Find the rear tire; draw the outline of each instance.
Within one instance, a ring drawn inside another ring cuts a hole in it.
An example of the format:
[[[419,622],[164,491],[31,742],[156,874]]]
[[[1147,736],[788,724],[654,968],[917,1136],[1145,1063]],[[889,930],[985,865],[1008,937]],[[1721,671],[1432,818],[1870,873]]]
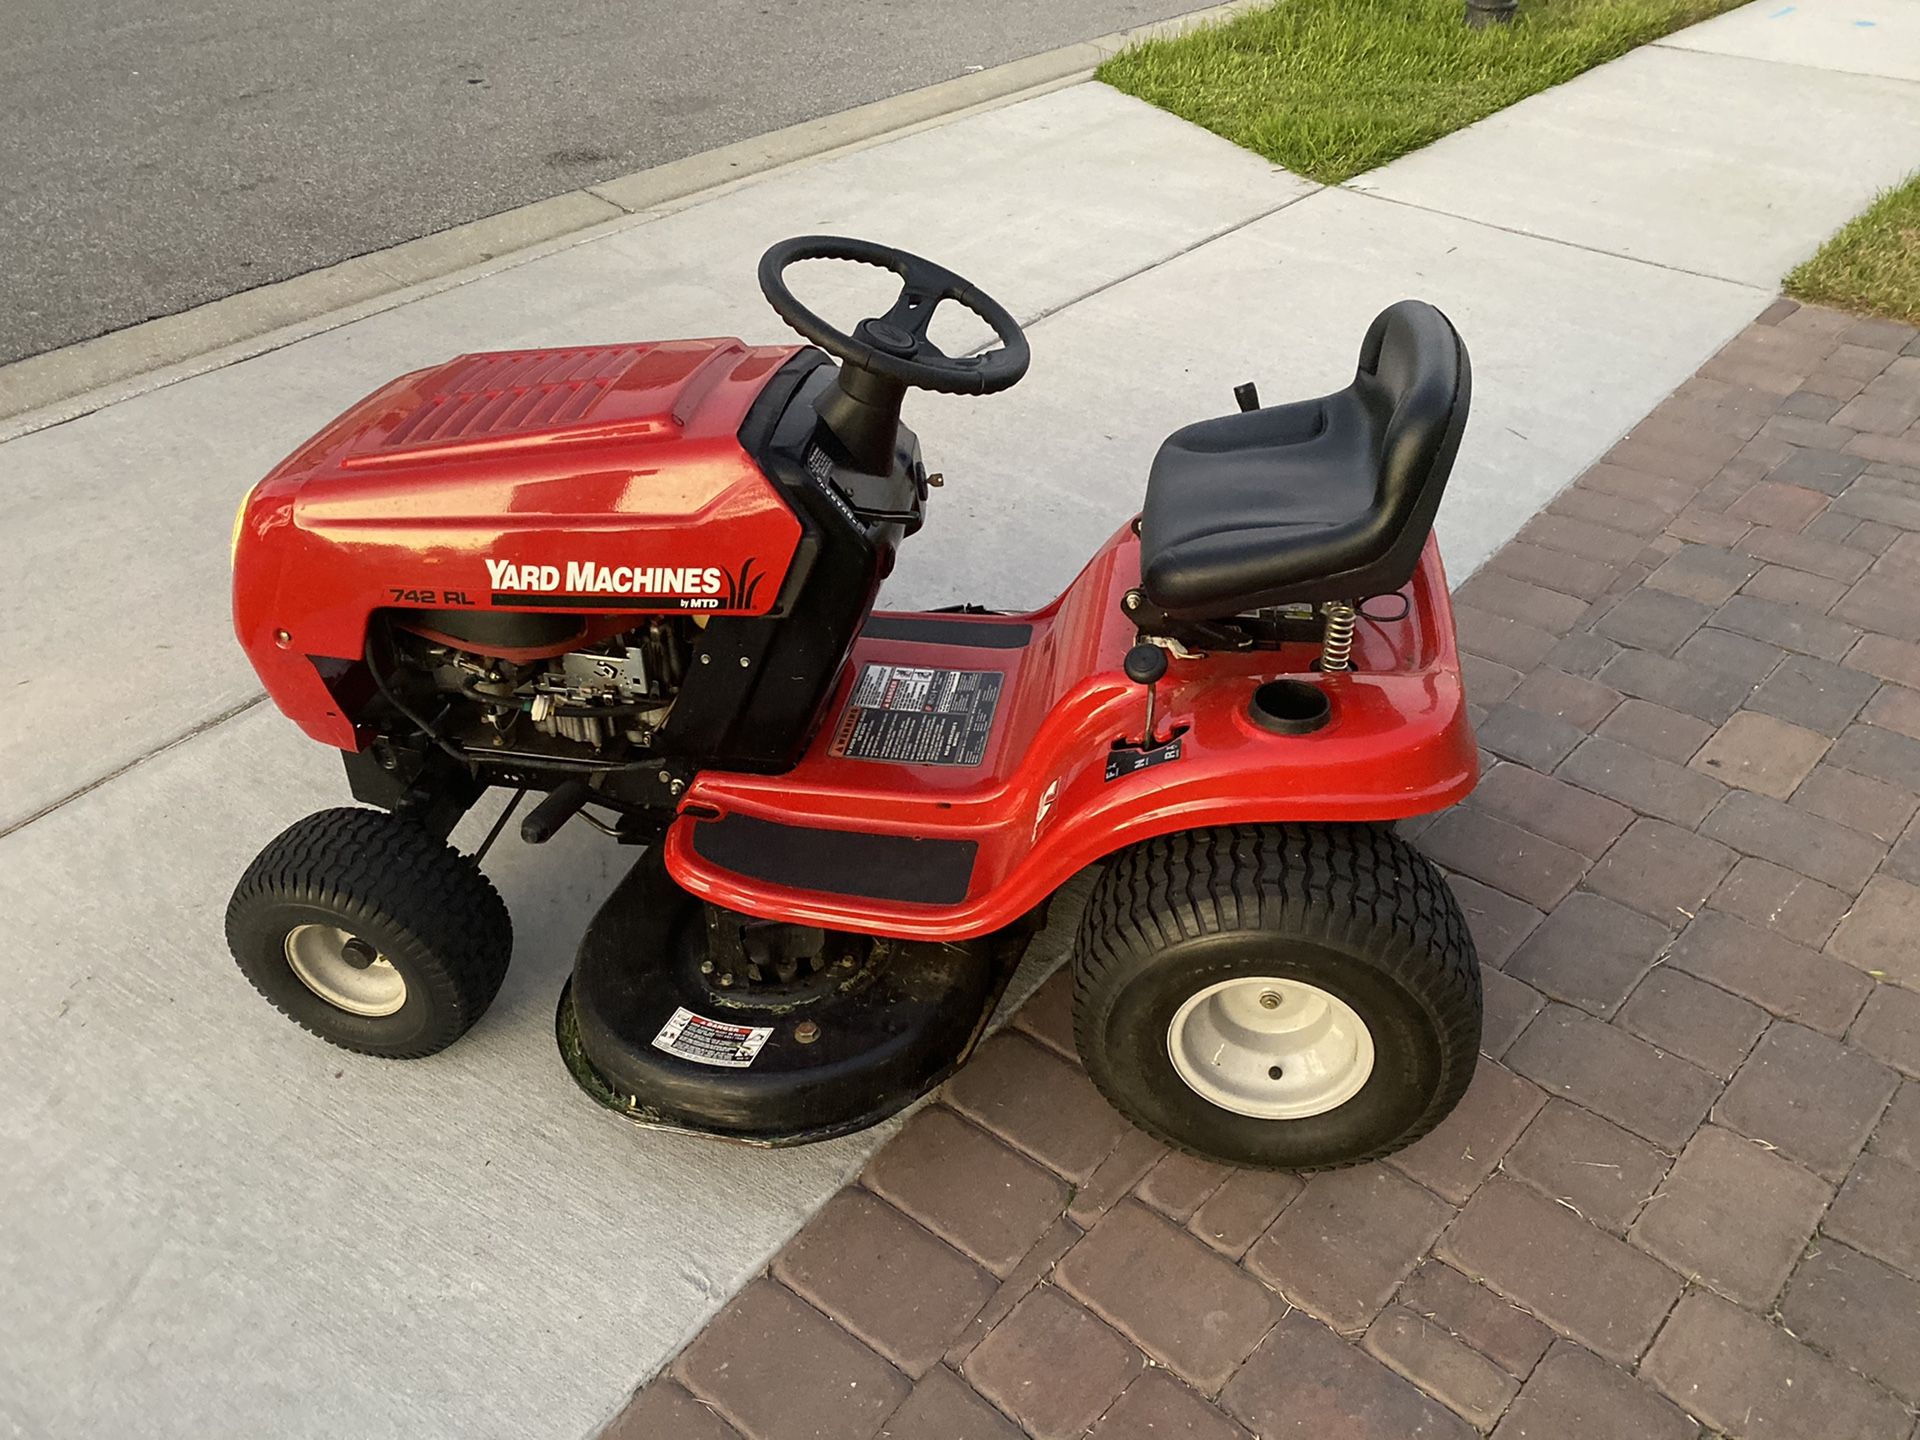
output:
[[[1229,1165],[1311,1171],[1363,1162],[1404,1147],[1439,1124],[1464,1094],[1477,1062],[1482,1006],[1477,957],[1463,918],[1443,877],[1428,861],[1383,826],[1230,826],[1172,834],[1134,846],[1114,858],[1094,888],[1074,953],[1076,1046],[1091,1078],[1110,1102],[1143,1130],[1176,1147]]]
[[[379,811],[345,808],[316,812],[290,826],[261,852],[239,881],[225,914],[227,939],[241,971],[262,995],[303,1028],[341,1048],[388,1058],[418,1058],[441,1050],[465,1033],[493,1001],[507,973],[512,941],[510,916],[498,893],[474,861],[410,821]]]

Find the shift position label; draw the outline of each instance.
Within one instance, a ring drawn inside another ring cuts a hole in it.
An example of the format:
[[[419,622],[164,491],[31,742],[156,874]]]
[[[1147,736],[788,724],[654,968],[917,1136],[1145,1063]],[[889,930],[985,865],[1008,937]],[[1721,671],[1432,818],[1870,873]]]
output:
[[[869,663],[863,667],[846,710],[839,723],[830,752],[836,757],[920,765],[978,766],[983,761],[1005,676],[1001,672],[939,669]]]

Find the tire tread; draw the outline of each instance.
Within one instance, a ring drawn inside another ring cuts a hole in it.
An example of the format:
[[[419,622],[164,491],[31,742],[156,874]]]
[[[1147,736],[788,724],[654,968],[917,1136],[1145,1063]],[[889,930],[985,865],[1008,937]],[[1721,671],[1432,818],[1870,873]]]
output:
[[[1113,993],[1124,976],[1178,942],[1227,931],[1270,931],[1365,952],[1378,967],[1422,997],[1442,1039],[1442,1052],[1451,1058],[1427,1111],[1413,1129],[1367,1152],[1314,1170],[1364,1163],[1403,1147],[1433,1128],[1458,1102],[1473,1074],[1481,1022],[1481,990],[1474,944],[1445,876],[1408,843],[1383,825],[1250,825],[1177,832],[1140,843],[1112,857],[1092,890],[1074,954],[1075,1041],[1092,1080],[1115,1108],[1128,1109],[1103,1080],[1097,996]],[[1212,1158],[1131,1113],[1132,1122],[1177,1150]]]
[[[417,1058],[444,1048],[477,1022],[504,983],[512,951],[511,917],[495,886],[475,862],[427,830],[387,812],[341,806],[307,815],[286,829],[258,854],[237,885],[226,911],[227,935],[236,948],[237,921],[249,906],[290,901],[334,910],[346,919],[404,929],[418,952],[432,958],[428,971],[439,1025],[420,1044],[401,1049],[377,1049],[325,1033],[289,1010],[248,974],[249,981],[283,1014],[303,1028],[345,1049],[397,1058]]]

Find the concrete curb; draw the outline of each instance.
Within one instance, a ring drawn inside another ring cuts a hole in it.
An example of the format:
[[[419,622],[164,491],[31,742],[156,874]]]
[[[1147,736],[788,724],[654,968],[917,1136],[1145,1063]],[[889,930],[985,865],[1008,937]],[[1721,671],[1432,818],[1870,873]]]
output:
[[[927,126],[1091,79],[1098,64],[1133,43],[1225,20],[1266,0],[1229,0],[1185,15],[1081,42],[632,173],[88,340],[0,367],[0,442],[38,430],[577,244],[799,162],[874,145]]]

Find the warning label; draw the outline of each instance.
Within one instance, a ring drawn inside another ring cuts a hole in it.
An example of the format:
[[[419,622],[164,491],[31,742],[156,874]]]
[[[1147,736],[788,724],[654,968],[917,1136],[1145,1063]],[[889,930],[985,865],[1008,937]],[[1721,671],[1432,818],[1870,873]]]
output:
[[[676,1010],[652,1041],[654,1047],[697,1063],[726,1068],[745,1068],[750,1066],[773,1032],[771,1027],[751,1027],[735,1025],[701,1016],[681,1007]]]
[[[876,664],[864,665],[838,728],[830,751],[837,757],[908,764],[974,766],[982,763],[1005,677],[1002,672],[953,670]]]

